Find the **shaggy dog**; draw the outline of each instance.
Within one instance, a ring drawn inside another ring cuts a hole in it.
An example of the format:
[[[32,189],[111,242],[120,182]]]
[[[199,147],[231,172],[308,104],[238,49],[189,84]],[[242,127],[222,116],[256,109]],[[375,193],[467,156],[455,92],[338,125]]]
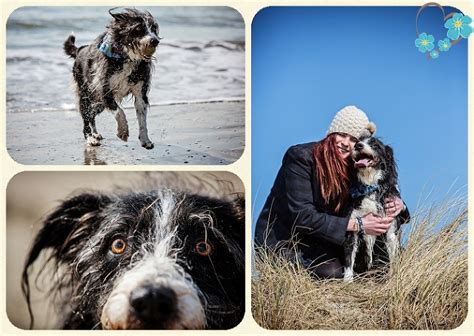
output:
[[[357,172],[357,181],[351,190],[351,194],[354,203],[351,218],[356,219],[371,213],[384,217],[384,200],[388,197],[401,197],[397,187],[398,176],[392,148],[383,144],[378,138],[371,137],[362,140],[356,144],[352,155]],[[361,273],[372,268],[375,258],[379,257],[373,253],[375,248],[384,250],[381,254],[387,254],[389,261],[393,261],[400,248],[399,235],[400,222],[395,218],[387,232],[381,236],[381,247],[376,243],[377,237],[365,233],[361,230],[354,233],[348,233],[344,245],[345,262],[344,281],[352,281],[354,272]]]
[[[97,131],[94,118],[105,109],[112,111],[117,121],[117,135],[122,141],[127,141],[129,134],[127,119],[120,105],[122,100],[131,93],[133,97],[139,126],[139,138],[142,146],[147,149],[152,149],[154,145],[148,137],[146,119],[149,103],[147,95],[149,90],[151,77],[153,55],[159,43],[159,28],[157,23],[150,13],[128,8],[120,13],[109,12],[113,18],[104,33],[100,34],[92,44],[79,47],[75,46],[75,36],[71,34],[64,43],[64,50],[66,54],[75,59],[73,70],[73,77],[75,82],[78,108],[83,120],[83,133],[87,143],[93,146],[98,146],[102,137]]]
[[[131,192],[115,194],[83,193],[65,200],[47,217],[30,250],[23,272],[22,288],[27,301],[33,327],[33,316],[30,301],[30,275],[32,266],[41,254],[45,253],[46,261],[41,269],[52,271],[52,285],[50,294],[55,296],[55,304],[62,315],[60,329],[228,329],[237,325],[244,315],[244,217],[244,200],[239,196],[228,199],[218,199],[162,189],[144,193]]]

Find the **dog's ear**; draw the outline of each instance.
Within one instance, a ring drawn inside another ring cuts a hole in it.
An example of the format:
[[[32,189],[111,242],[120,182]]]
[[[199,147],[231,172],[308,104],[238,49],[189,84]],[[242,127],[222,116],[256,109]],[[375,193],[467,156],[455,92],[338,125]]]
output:
[[[242,195],[238,195],[234,200],[230,201],[227,205],[226,218],[224,224],[223,230],[227,232],[234,240],[236,240],[241,248],[244,249],[245,243],[245,200]]]
[[[388,177],[389,181],[388,182],[390,186],[394,186],[398,184],[398,176],[396,163],[395,161],[393,149],[389,146],[385,144],[385,152],[387,169],[388,173]]]
[[[394,161],[394,157],[393,150],[389,145],[385,145],[385,150],[387,161],[390,162]]]
[[[29,270],[32,265],[37,259],[43,250],[52,249],[52,254],[46,262],[56,257],[57,264],[61,263],[66,264],[72,260],[80,245],[79,243],[81,239],[87,240],[88,234],[95,229],[99,215],[101,209],[111,201],[108,196],[88,193],[84,193],[70,198],[65,201],[44,220],[43,226],[36,236],[26,260],[23,271],[22,278],[22,289],[25,296],[30,314],[32,327],[33,319],[30,303]]]
[[[115,20],[120,21],[126,21],[129,16],[128,12],[127,11],[123,12],[113,13],[114,10],[118,8],[119,7],[114,7],[116,8],[113,8],[108,11],[109,13]]]
[[[54,211],[46,218],[41,229],[37,235],[30,251],[27,261],[26,266],[31,265],[37,258],[42,250],[46,248],[52,248],[59,253],[71,248],[78,238],[85,236],[92,229],[91,225],[93,221],[98,215],[98,211],[110,202],[110,198],[104,195],[87,193],[72,197],[66,200]]]

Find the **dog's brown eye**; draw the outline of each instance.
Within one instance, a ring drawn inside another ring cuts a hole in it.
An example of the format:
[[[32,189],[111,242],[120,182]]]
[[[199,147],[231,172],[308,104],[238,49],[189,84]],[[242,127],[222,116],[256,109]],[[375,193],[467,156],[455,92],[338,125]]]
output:
[[[120,254],[124,253],[125,249],[127,245],[125,241],[124,240],[119,238],[120,239],[115,239],[112,243],[111,247],[111,251],[115,254]]]
[[[203,256],[207,256],[211,255],[213,251],[213,247],[212,246],[209,242],[205,241],[199,241],[196,243],[195,250],[199,255]]]

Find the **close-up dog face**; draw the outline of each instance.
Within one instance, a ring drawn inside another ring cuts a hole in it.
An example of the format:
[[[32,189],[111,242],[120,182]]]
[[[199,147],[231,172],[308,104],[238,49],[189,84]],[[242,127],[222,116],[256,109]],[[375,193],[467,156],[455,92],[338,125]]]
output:
[[[69,198],[47,217],[31,248],[23,273],[23,290],[28,301],[30,289],[30,268],[43,250],[51,250],[47,263],[52,261],[55,268],[53,292],[64,307],[62,328],[71,329],[227,329],[236,326],[244,315],[244,204],[241,198],[230,201],[180,193],[165,189],[144,193],[131,193],[112,195],[85,193]]]
[[[374,137],[367,137],[358,142],[354,147],[352,155],[354,162],[355,167],[359,169],[363,169],[378,168],[382,165],[386,165],[388,161],[393,160],[393,151],[390,147],[385,145],[378,139]]]
[[[158,46],[160,40],[159,33],[159,25],[152,15],[146,11],[141,11],[131,8],[127,8],[122,11],[114,14],[113,9],[109,11],[113,19],[109,26],[107,27],[115,41],[119,42],[123,45],[125,50],[130,58],[136,60],[143,60],[150,61]]]
[[[371,179],[370,183],[380,182],[382,179],[390,177],[397,178],[396,167],[392,148],[384,143],[376,137],[367,137],[358,142],[354,147],[352,154],[352,158],[354,162],[354,166],[357,170],[359,178],[363,177]]]

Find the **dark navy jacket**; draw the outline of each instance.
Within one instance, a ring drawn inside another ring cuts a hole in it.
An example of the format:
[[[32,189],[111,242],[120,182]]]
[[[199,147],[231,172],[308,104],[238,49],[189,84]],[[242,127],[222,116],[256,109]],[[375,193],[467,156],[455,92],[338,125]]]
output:
[[[290,147],[285,154],[274,184],[257,221],[255,232],[255,244],[279,248],[283,247],[291,239],[298,241],[298,250],[302,253],[302,257],[307,260],[316,260],[320,262],[337,257],[343,260],[343,249],[342,245],[344,241],[350,216],[350,212],[343,213],[342,217],[336,215],[333,211],[335,204],[325,204],[320,191],[320,185],[315,170],[315,161],[312,150],[317,142],[311,142]],[[407,210],[405,217],[409,217]]]

